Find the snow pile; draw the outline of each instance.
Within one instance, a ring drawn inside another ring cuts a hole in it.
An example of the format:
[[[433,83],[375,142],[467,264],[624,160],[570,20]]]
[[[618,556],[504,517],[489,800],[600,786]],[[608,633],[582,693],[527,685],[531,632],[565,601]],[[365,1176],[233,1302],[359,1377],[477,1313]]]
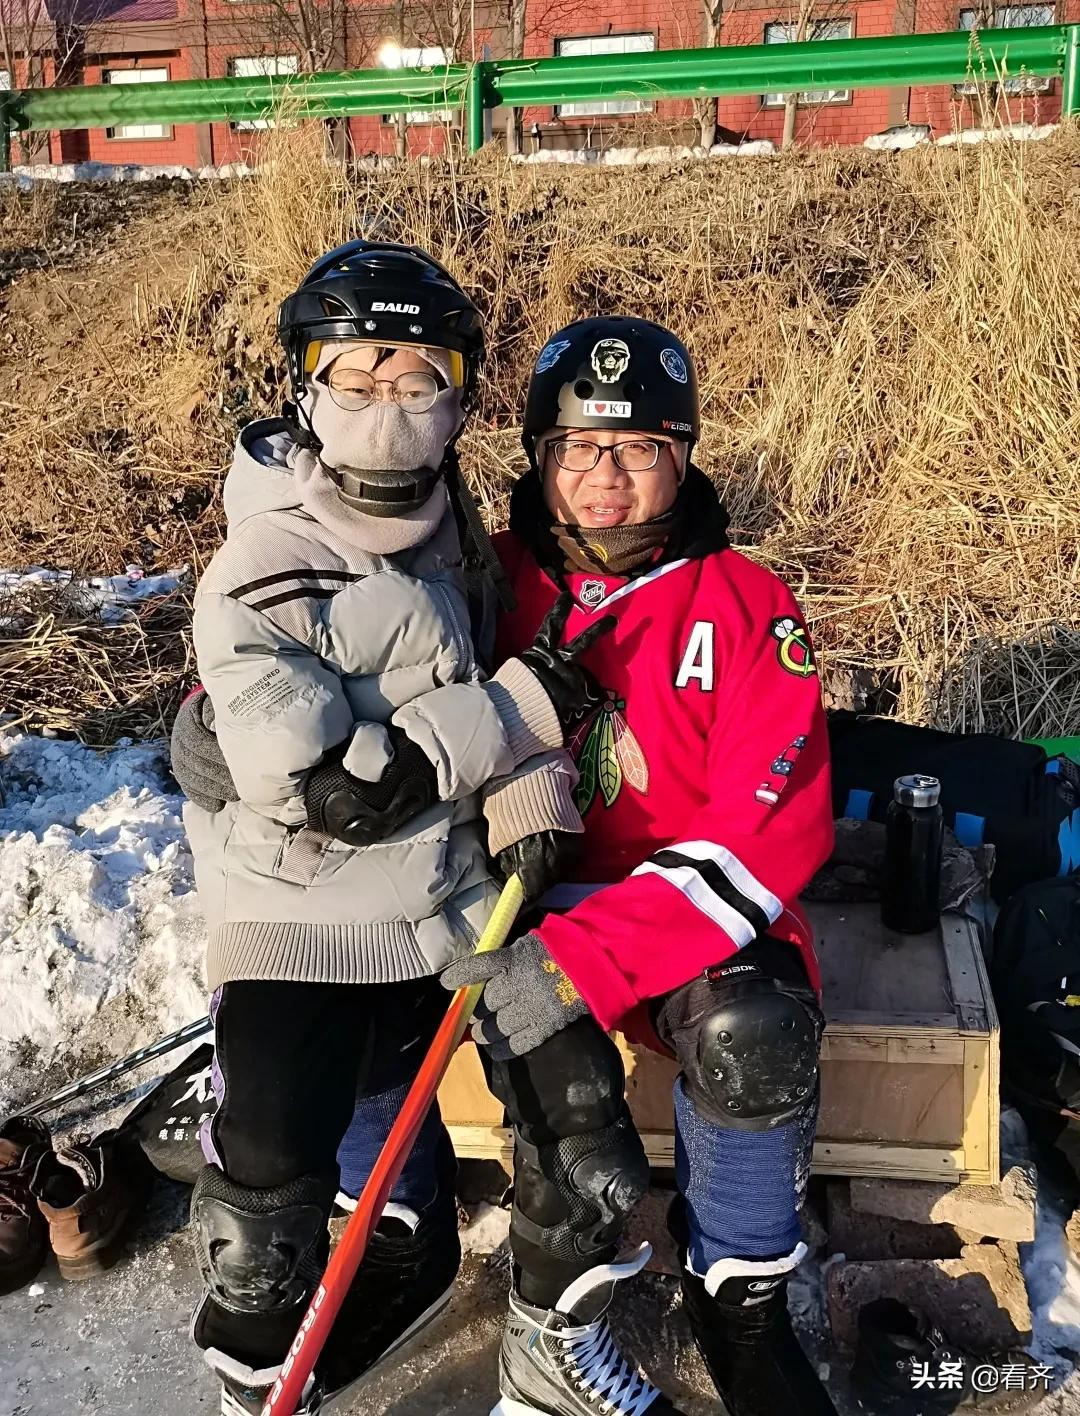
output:
[[[0,996],[0,1114],[101,1063],[123,1055],[204,1014],[206,1002],[202,978],[204,943],[190,856],[180,815],[182,799],[167,782],[165,744],[125,742],[102,753],[76,743],[16,734],[0,735]]]
[[[28,590],[55,591],[66,609],[78,613],[96,613],[105,623],[113,623],[130,616],[135,606],[149,599],[161,597],[176,592],[188,577],[190,568],[183,566],[160,575],[146,575],[140,566],[128,565],[123,575],[76,578],[73,572],[34,567],[27,571],[0,571],[0,598]]]

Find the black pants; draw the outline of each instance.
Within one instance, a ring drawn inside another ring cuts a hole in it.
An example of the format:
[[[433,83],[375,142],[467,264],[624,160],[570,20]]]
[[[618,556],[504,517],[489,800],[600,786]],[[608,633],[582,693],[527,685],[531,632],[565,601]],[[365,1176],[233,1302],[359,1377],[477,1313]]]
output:
[[[346,1130],[357,1168],[368,1151],[373,1164],[445,1011],[449,996],[434,977],[399,983],[371,986],[251,981],[228,983],[214,997],[217,1110],[203,1138],[206,1156],[238,1184],[259,1189],[279,1186],[304,1175],[332,1173]],[[449,1152],[449,1139],[435,1104],[391,1198],[418,1209],[433,1199],[437,1185],[435,1156]]]

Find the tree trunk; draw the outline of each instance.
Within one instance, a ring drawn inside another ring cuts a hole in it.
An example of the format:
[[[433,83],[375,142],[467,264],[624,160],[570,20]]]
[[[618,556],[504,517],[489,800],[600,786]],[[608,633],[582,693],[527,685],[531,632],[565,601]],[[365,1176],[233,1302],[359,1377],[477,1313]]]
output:
[[[782,139],[782,148],[786,149],[790,147],[794,140],[797,110],[799,94],[797,92],[786,95]],[[812,0],[800,0],[800,9],[795,37],[795,42],[805,41],[809,24]]]
[[[395,150],[397,157],[405,159],[408,155],[408,128],[407,115],[404,111],[395,115]]]
[[[698,114],[699,128],[699,141],[701,148],[707,152],[715,143],[718,127],[718,100],[715,96],[701,101]]]
[[[521,110],[512,108],[507,111],[505,128],[506,138],[506,148],[509,155],[521,155],[523,143],[521,116]]]

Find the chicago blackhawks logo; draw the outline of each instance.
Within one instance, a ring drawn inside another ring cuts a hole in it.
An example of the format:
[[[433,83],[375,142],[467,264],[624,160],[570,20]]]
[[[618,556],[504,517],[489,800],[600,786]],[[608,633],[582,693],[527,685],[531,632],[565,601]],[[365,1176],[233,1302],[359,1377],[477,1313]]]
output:
[[[578,809],[584,817],[599,793],[607,808],[613,805],[625,782],[641,795],[648,793],[649,779],[648,765],[641,748],[624,715],[626,701],[605,689],[603,701],[572,734],[568,747],[579,769],[580,780],[574,796]]]
[[[771,632],[778,642],[777,655],[781,667],[797,677],[806,678],[812,676],[817,670],[808,633],[805,627],[790,615],[773,619],[771,626]]]

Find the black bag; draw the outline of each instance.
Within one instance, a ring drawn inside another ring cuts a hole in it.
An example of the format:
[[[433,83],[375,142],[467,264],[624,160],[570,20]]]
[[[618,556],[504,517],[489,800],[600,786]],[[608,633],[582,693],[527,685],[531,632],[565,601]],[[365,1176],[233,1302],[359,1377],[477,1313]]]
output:
[[[956,735],[885,719],[866,719],[850,713],[835,713],[829,718],[834,816],[884,822],[896,778],[916,772],[927,773],[941,780],[943,817],[963,845],[973,848],[988,842],[996,847],[997,859],[990,891],[1000,904],[1024,885],[1080,869],[1080,766],[1066,758],[1048,759],[1040,747],[986,734]]]
[[[201,1125],[215,1114],[217,1104],[212,1085],[213,1044],[205,1042],[197,1048],[153,1088],[124,1120],[120,1129],[137,1140],[154,1169],[174,1180],[193,1185],[205,1162],[199,1137]]]
[[[1079,874],[1029,885],[1016,893],[1000,912],[994,930],[991,982],[1001,1024],[1002,1077],[1006,1092],[1018,1101],[1058,1113],[1073,1113],[1080,1121],[1080,878]]]

